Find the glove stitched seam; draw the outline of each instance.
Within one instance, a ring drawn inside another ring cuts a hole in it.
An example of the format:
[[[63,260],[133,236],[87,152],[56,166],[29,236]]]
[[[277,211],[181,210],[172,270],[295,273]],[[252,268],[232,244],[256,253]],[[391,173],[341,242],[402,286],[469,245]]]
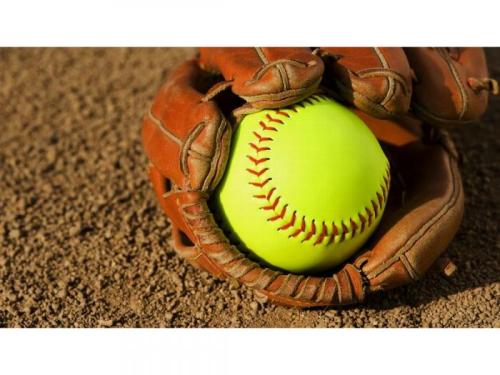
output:
[[[398,82],[400,85],[404,94],[404,95],[408,95],[408,86],[403,76],[399,73],[391,69],[381,68],[371,68],[356,72],[355,76],[362,79],[367,78],[382,77],[390,79],[394,82]],[[380,101],[379,105],[385,106],[390,100],[394,95],[390,95],[389,88],[384,99]],[[395,85],[394,85],[393,93],[395,93]]]
[[[390,76],[386,76],[386,83],[387,81],[389,87],[387,89],[385,98],[379,103],[383,106],[385,106],[385,104],[389,102],[389,101],[395,93],[395,85],[394,81]],[[383,67],[383,68],[388,69],[390,68],[388,63],[380,49],[374,46],[374,50],[377,56]]]
[[[315,88],[321,81],[321,77],[309,85],[294,89],[289,89],[284,91],[282,90],[274,93],[270,93],[253,95],[240,95],[240,97],[247,101],[251,103],[257,101],[271,100],[269,101],[284,99],[302,94],[302,93],[311,91],[311,88]]]
[[[210,167],[208,172],[202,184],[202,190],[205,191],[209,189],[213,183],[213,181],[217,181],[218,174],[220,176],[220,171],[218,167],[220,166],[220,160],[222,156],[221,150],[222,144],[221,140],[224,136],[225,131],[228,128],[226,120],[221,116],[220,122],[218,124],[214,142],[215,145],[213,155],[211,158]],[[189,150],[192,150],[191,146]],[[194,136],[193,139],[194,142]]]
[[[170,139],[180,146],[182,146],[182,141],[164,125],[162,121],[153,115],[153,114],[150,109],[148,115],[155,125]]]
[[[379,103],[373,101],[368,97],[364,95],[357,91],[351,89],[340,82],[334,79],[333,84],[337,89],[340,93],[340,95],[334,95],[345,101],[346,100],[354,104],[359,108],[370,114],[376,113],[380,116],[393,118],[398,116],[398,113],[390,111]],[[338,94],[333,90],[325,88],[326,91],[332,91],[333,94]],[[345,99],[349,97],[352,96],[354,100],[350,99]]]
[[[451,73],[459,90],[461,101],[461,108],[458,120],[462,120],[462,119],[468,111],[469,107],[469,102],[465,87],[460,79],[460,75],[457,71],[455,66],[453,64],[450,57],[446,51],[442,49],[438,49],[438,50],[447,66]]]
[[[266,70],[274,66],[276,66],[281,80],[282,86],[283,91],[286,91],[290,89],[289,79],[286,70],[281,62],[278,61],[270,64],[265,53],[261,47],[254,47],[255,51],[262,62],[265,66],[258,70],[252,80],[257,80],[261,77],[258,74],[264,74]],[[262,69],[262,73],[260,71]]]

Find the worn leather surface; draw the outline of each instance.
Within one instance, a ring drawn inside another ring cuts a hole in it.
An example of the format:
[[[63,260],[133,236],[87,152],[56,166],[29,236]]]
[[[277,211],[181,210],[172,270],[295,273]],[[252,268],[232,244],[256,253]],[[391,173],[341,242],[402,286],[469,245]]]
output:
[[[419,117],[430,123],[442,125],[450,125],[471,122],[477,120],[478,116],[486,110],[488,99],[488,91],[492,90],[491,83],[488,76],[484,52],[481,48],[405,48],[405,53],[415,73],[414,92],[413,96],[412,109]]]
[[[402,49],[351,49],[321,48],[314,52],[304,48],[263,49],[240,48],[236,49],[201,49],[199,58],[182,63],[171,75],[156,97],[150,111],[144,118],[142,136],[146,153],[150,161],[149,174],[161,206],[171,220],[174,249],[196,267],[204,269],[221,278],[231,278],[254,289],[259,296],[283,304],[301,307],[350,304],[363,301],[367,293],[390,289],[420,279],[444,251],[458,229],[463,213],[463,189],[457,163],[458,155],[450,138],[444,130],[405,114],[413,100],[411,82],[413,74]],[[267,268],[249,259],[229,242],[212,215],[207,202],[224,172],[229,150],[231,133],[243,114],[263,107],[276,108],[298,101],[316,90],[325,91],[358,107],[358,112],[380,140],[391,162],[392,183],[387,207],[380,226],[365,248],[342,267],[321,275],[297,275]],[[478,103],[484,100],[489,83],[482,81],[487,88],[471,92]],[[456,106],[451,109],[452,100],[441,105],[448,110],[446,118],[456,120]],[[477,118],[486,107],[478,105],[462,119]],[[351,90],[339,90],[335,80]],[[460,71],[466,76],[471,71],[464,68]],[[479,62],[461,61],[464,66]],[[446,87],[451,97],[457,93]],[[485,73],[477,67],[474,72]],[[465,83],[471,77],[463,77]]]
[[[294,103],[312,94],[318,87],[324,71],[324,66],[320,58],[312,54],[310,48],[262,48],[200,48],[200,66],[209,71],[222,75],[234,93],[249,103],[248,109],[254,108],[259,109],[286,105]]]
[[[411,69],[402,49],[398,48],[352,48],[324,47],[320,49],[320,54],[328,60],[328,82],[334,90],[345,100],[368,113],[383,118],[390,118],[396,115],[405,115],[409,109],[412,92]]]
[[[231,127],[224,116],[220,111],[215,102],[203,100],[203,96],[197,89],[197,84],[206,77],[195,61],[191,60],[186,62],[170,76],[169,81],[161,88],[151,109],[144,119],[142,131],[147,156],[164,176],[169,176],[174,184],[184,190],[200,190],[205,191],[214,188],[222,176],[227,158],[231,132]]]

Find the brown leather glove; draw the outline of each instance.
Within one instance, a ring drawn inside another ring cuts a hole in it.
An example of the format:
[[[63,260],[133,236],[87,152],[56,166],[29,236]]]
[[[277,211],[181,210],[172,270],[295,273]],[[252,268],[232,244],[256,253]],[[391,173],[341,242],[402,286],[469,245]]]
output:
[[[174,249],[192,264],[222,278],[231,278],[256,290],[257,294],[278,303],[303,307],[348,304],[362,301],[368,292],[390,289],[420,279],[444,251],[458,229],[463,213],[463,189],[457,163],[458,155],[447,133],[434,125],[464,123],[476,120],[485,110],[489,91],[499,91],[496,82],[488,78],[483,50],[477,48],[449,49],[419,48],[306,48],[202,48],[198,57],[178,66],[160,90],[143,122],[142,138],[150,164],[150,177],[161,205],[171,221]],[[230,243],[212,216],[207,201],[223,175],[230,147],[232,130],[244,114],[264,108],[278,108],[300,101],[319,89],[354,107],[379,139],[391,162],[392,184],[385,214],[375,234],[358,254],[341,268],[324,275],[296,275],[269,269],[249,259]]]

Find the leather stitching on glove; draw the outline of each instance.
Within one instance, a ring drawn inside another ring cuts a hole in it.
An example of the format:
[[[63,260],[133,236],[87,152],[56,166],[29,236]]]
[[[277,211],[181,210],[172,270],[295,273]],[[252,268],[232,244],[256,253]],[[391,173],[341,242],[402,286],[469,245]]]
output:
[[[457,71],[448,53],[441,49],[438,49],[443,59],[447,65],[457,86],[459,90],[461,101],[460,108],[461,106],[460,112],[459,110],[458,120],[462,120],[465,115],[469,109],[469,99],[466,91],[461,79],[460,75]]]
[[[261,60],[265,65],[258,70],[255,74],[252,80],[246,82],[246,84],[252,83],[257,80],[269,69],[275,66],[279,73],[283,87],[283,91],[288,91],[290,88],[289,78],[286,70],[283,65],[283,61],[287,60],[278,60],[274,62],[270,63],[265,54],[262,48],[258,47],[255,47],[257,54]]]
[[[390,100],[396,92],[396,86],[393,77],[389,74],[387,75],[384,75],[389,86],[386,91],[386,95],[384,99],[379,103],[384,107]],[[388,71],[388,73],[395,73],[395,72],[391,70],[387,61],[380,49],[375,47],[374,50],[381,63],[383,67],[382,71]],[[406,83],[403,78],[399,83],[403,85],[403,92],[406,94],[408,90],[406,88]],[[362,77],[362,72],[357,73]]]

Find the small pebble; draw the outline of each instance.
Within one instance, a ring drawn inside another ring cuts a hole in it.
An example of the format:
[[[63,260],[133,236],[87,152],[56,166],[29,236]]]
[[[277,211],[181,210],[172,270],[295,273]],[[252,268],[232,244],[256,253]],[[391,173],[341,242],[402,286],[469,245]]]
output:
[[[259,306],[257,302],[253,301],[250,303],[250,307],[253,313],[256,313],[258,310]]]
[[[338,316],[338,312],[335,310],[330,310],[325,313],[325,316],[332,319]]]
[[[9,232],[9,238],[14,240],[20,238],[21,234],[20,230],[16,229],[14,229]]]
[[[169,312],[166,312],[164,317],[166,322],[170,323],[173,319],[174,316],[173,313]]]
[[[113,325],[114,321],[112,320],[99,320],[98,323],[100,326],[105,327],[111,327]]]
[[[69,230],[69,236],[72,237],[73,237],[79,234],[81,230],[81,226],[77,224],[78,225],[73,225]]]

